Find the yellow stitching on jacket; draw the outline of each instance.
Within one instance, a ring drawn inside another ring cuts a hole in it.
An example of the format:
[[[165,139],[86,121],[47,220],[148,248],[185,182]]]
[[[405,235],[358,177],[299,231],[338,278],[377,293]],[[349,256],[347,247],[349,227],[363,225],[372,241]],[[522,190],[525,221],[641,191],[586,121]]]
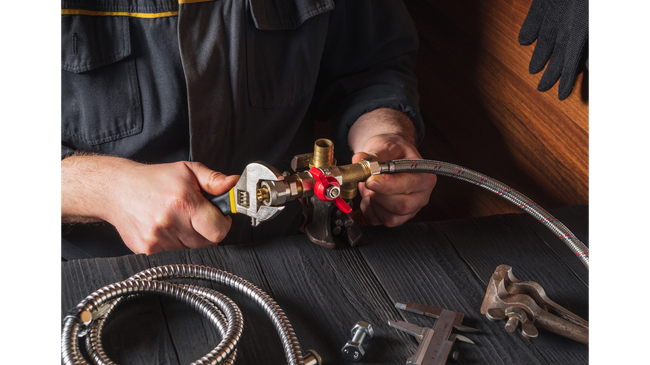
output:
[[[177,16],[179,11],[175,11],[152,13],[142,13],[120,12],[113,12],[95,11],[80,9],[62,9],[61,12],[62,15],[79,15],[102,16],[121,16],[141,18],[157,18]]]

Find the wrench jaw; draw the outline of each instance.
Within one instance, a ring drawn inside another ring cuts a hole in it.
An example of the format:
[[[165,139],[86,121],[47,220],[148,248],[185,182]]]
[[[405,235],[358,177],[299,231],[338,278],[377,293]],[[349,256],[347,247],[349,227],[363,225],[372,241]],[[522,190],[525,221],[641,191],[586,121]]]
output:
[[[251,224],[254,227],[267,220],[274,218],[284,209],[284,206],[267,206],[260,202],[257,198],[258,189],[263,181],[277,181],[285,179],[280,172],[272,166],[264,162],[258,161],[247,165],[239,180],[235,186],[235,202],[236,212],[247,215],[251,218]]]
[[[251,216],[251,223],[253,227],[254,227],[267,220],[274,218],[279,215],[284,208],[284,206],[279,207],[275,207],[261,206],[255,216]]]

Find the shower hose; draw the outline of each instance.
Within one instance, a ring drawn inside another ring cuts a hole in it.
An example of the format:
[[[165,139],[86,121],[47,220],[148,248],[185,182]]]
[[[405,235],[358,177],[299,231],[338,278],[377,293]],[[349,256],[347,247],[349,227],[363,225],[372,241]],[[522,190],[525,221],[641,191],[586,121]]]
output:
[[[209,267],[193,265],[165,265],[145,270],[123,281],[108,285],[91,294],[70,311],[64,320],[62,335],[62,364],[90,364],[82,354],[79,342],[79,337],[85,337],[85,349],[94,364],[115,364],[104,352],[101,340],[104,325],[119,304],[140,295],[149,294],[158,294],[184,302],[207,318],[217,329],[223,338],[216,348],[191,364],[234,364],[237,354],[236,347],[243,330],[243,319],[240,310],[232,300],[213,289],[184,284],[171,283],[163,280],[176,279],[202,279],[232,288],[248,297],[257,303],[271,320],[280,337],[288,365],[314,365],[321,364],[321,359],[315,351],[309,349],[304,356],[292,327],[284,312],[270,296],[251,283],[233,274]]]
[[[304,356],[289,320],[274,300],[258,287],[235,275],[210,267],[191,265],[166,265],[145,270],[123,281],[108,285],[91,294],[69,312],[64,321],[62,333],[62,360],[65,365],[90,364],[82,354],[79,342],[79,337],[85,337],[85,349],[94,364],[114,364],[104,351],[101,340],[104,324],[120,303],[143,294],[158,294],[182,301],[208,318],[221,334],[222,340],[213,350],[191,364],[234,364],[237,354],[237,345],[243,330],[243,319],[240,310],[232,300],[213,289],[164,281],[172,279],[201,279],[224,285],[244,294],[261,306],[272,322],[281,340],[288,365],[311,365],[321,364],[321,359],[315,351],[309,349]],[[380,163],[380,173],[431,173],[463,180],[491,191],[516,205],[540,221],[570,248],[588,269],[589,265],[588,248],[565,226],[545,210],[524,195],[504,184],[485,175],[454,164],[431,160],[394,160]]]
[[[514,204],[535,218],[555,234],[577,257],[589,270],[589,254],[588,249],[568,228],[540,206],[524,195],[499,181],[477,172],[458,165],[439,161],[418,159],[419,160],[395,160],[379,163],[381,174],[404,173],[410,173],[414,172],[435,174],[463,180],[486,189],[498,195]]]

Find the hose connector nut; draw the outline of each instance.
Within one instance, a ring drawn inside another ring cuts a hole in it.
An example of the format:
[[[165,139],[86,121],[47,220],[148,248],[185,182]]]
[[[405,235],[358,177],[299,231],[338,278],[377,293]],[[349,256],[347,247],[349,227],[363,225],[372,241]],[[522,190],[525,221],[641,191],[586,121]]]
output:
[[[368,338],[372,338],[374,334],[374,330],[370,323],[359,321],[351,330],[352,339],[345,344],[341,351],[344,358],[350,361],[359,361],[365,354],[365,343]]]
[[[304,357],[304,364],[307,365],[322,365],[322,359],[318,353],[314,350],[310,349],[306,351],[306,355]]]
[[[85,309],[77,312],[77,308],[72,308],[74,309],[70,310],[64,319],[64,323],[67,321],[71,320],[75,322],[79,325],[77,335],[77,337],[82,338],[86,336],[89,331],[93,318],[92,314],[89,310]]]
[[[373,158],[368,157],[362,160],[365,164],[370,173],[371,176],[374,175],[380,174],[380,165],[378,161]]]

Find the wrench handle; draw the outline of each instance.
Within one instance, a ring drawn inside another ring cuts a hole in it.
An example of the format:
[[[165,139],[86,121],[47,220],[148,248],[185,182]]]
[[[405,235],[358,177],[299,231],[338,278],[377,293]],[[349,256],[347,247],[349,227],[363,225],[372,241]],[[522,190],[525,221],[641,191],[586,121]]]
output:
[[[236,207],[234,195],[234,188],[227,193],[217,196],[212,195],[207,193],[203,193],[203,196],[221,211],[225,215],[236,214]]]

